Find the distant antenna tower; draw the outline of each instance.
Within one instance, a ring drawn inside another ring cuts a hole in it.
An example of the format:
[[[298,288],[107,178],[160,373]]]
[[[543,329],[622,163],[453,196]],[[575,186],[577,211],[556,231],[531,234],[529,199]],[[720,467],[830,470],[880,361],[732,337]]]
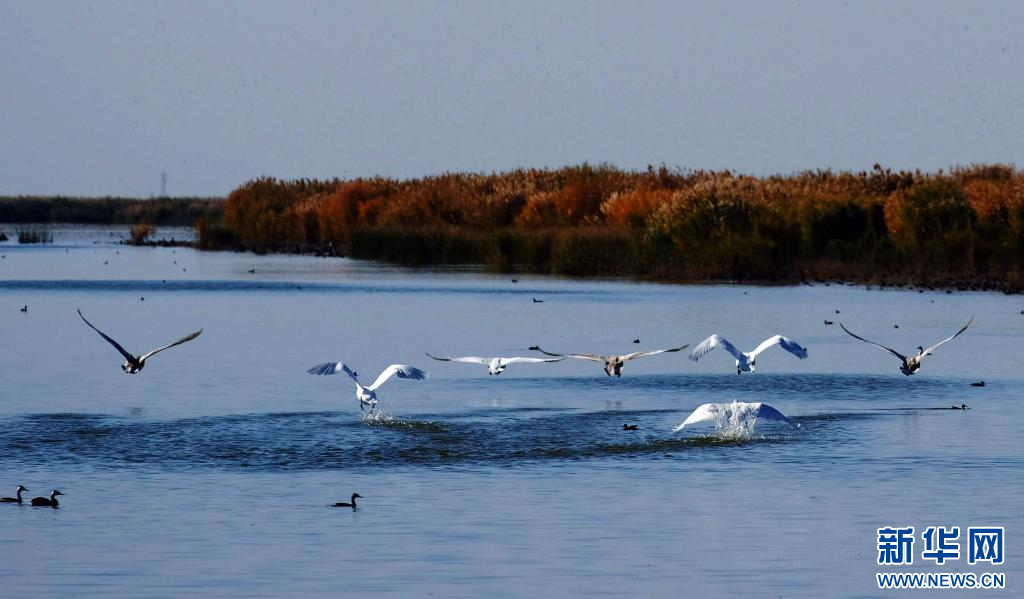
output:
[[[161,197],[167,197],[167,176],[166,172],[161,172]]]

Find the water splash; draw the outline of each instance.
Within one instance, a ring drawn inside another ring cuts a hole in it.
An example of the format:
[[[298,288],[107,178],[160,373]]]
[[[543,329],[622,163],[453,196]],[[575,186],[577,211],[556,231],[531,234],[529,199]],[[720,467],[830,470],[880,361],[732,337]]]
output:
[[[734,424],[724,423],[724,435],[675,437],[667,436],[662,423],[673,410],[630,413],[616,412],[509,413],[463,419],[431,414],[408,418],[386,412],[356,417],[350,412],[270,413],[159,420],[97,414],[42,414],[0,417],[0,470],[28,464],[99,469],[137,467],[165,470],[201,470],[206,469],[284,471],[390,466],[436,466],[468,464],[500,464],[509,466],[531,462],[623,458],[636,456],[675,457],[699,449],[727,448],[737,444],[790,442],[792,437],[743,437],[752,428],[747,417],[737,414]],[[627,433],[620,429],[624,418],[640,422],[640,430]]]
[[[755,428],[759,422],[778,422],[787,424],[794,428],[800,428],[799,424],[794,423],[777,409],[767,404],[756,402],[744,402],[734,401],[730,403],[708,403],[700,406],[682,423],[673,430],[677,432],[682,430],[688,425],[709,422],[713,424],[718,436],[731,439],[749,439],[753,437]]]

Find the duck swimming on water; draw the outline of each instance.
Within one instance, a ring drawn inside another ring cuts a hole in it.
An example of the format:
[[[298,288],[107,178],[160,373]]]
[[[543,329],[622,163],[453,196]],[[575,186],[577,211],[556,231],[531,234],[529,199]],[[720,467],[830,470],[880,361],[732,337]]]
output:
[[[0,503],[13,503],[22,504],[22,492],[30,490],[19,484],[17,488],[16,497],[4,497],[0,498]]]
[[[31,500],[31,505],[39,507],[48,507],[57,508],[59,507],[59,503],[55,496],[64,494],[57,490],[53,490],[49,499],[42,497],[36,497]]]
[[[353,493],[351,496],[351,503],[343,502],[338,502],[331,505],[331,507],[350,507],[354,509],[357,507],[356,502],[356,498],[362,498],[362,496],[357,493]]]

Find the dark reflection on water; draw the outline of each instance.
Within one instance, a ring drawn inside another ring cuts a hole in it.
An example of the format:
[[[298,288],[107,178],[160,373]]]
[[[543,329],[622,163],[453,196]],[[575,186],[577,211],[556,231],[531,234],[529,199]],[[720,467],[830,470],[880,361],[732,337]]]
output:
[[[920,398],[952,397],[967,383],[952,379],[922,380],[910,387],[894,376],[799,375],[668,375],[635,377],[625,387],[639,395],[683,389],[680,409],[623,410],[619,400],[603,411],[537,406],[470,408],[457,413],[439,412],[407,416],[382,413],[362,418],[352,411],[267,413],[158,420],[97,414],[62,413],[17,415],[0,419],[0,465],[23,463],[88,466],[99,470],[134,465],[158,469],[249,469],[273,471],[347,469],[381,465],[436,466],[467,464],[502,466],[545,461],[673,457],[692,450],[770,444],[805,444],[808,462],[826,448],[854,441],[844,425],[860,420],[903,416],[950,409],[944,399],[922,405]],[[756,388],[759,401],[770,402],[797,394],[818,406],[818,411],[792,417],[802,430],[770,422],[759,423],[754,431],[744,434],[698,426],[676,434],[665,423],[684,419],[688,410],[705,401],[728,402],[748,394]],[[598,376],[555,379],[514,379],[506,381],[510,391],[557,386],[566,394],[586,394],[610,382]],[[465,379],[445,382],[455,391],[476,381]],[[639,431],[621,431],[624,422],[639,424]]]
[[[352,282],[335,284],[327,283],[254,280],[205,280],[197,279],[175,280],[0,280],[0,291],[62,291],[117,292],[159,291],[174,292],[292,292],[298,290],[311,292],[348,293],[420,294],[462,294],[506,296],[515,295],[576,296],[612,296],[615,292],[590,289],[583,290],[522,287],[501,287],[482,285],[394,285]]]
[[[139,465],[160,469],[222,469],[297,470],[351,468],[387,465],[441,466],[455,464],[507,465],[548,460],[573,460],[644,455],[751,444],[800,442],[802,433],[768,423],[764,430],[748,436],[721,436],[710,432],[681,435],[645,426],[643,422],[660,412],[590,412],[522,417],[515,411],[491,411],[492,420],[450,421],[388,417],[360,420],[347,413],[300,413],[210,417],[164,421],[149,421],[90,414],[37,414],[0,419],[0,463],[75,464],[101,469]],[[641,431],[621,431],[623,421],[641,422]]]

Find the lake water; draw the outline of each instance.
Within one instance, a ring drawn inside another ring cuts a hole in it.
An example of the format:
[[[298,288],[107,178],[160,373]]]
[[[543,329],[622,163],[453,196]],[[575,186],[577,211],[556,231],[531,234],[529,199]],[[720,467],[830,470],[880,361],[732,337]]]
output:
[[[18,483],[40,496],[56,487],[66,494],[59,509],[0,505],[0,583],[4,596],[100,595],[330,596],[366,594],[448,596],[890,596],[876,585],[875,572],[1003,572],[1008,594],[1021,590],[1024,421],[1018,417],[1024,381],[1018,345],[1024,331],[1023,298],[997,294],[867,290],[839,285],[794,287],[680,286],[484,274],[471,270],[411,270],[345,259],[199,252],[181,248],[134,248],[117,245],[122,229],[59,229],[52,245],[0,244],[0,495],[12,495]],[[607,378],[598,363],[516,364],[495,378],[482,366],[436,362],[423,355],[529,355],[532,344],[552,351],[618,353],[696,343],[717,332],[747,350],[774,333],[784,333],[810,349],[804,362],[775,347],[758,358],[758,373],[736,376],[732,358],[719,349],[694,364],[683,351],[627,362],[621,378]],[[364,422],[348,378],[308,376],[307,368],[325,361],[346,361],[367,382],[391,362],[410,363],[431,373],[426,381],[392,379],[379,390],[383,417]],[[760,421],[750,434],[731,434],[711,426],[672,430],[703,402],[769,402],[801,427]],[[973,327],[926,360],[919,374],[904,378],[891,355],[846,336],[837,324],[907,352],[953,334],[973,314]],[[122,375],[119,355],[77,317],[76,309],[136,354],[203,327],[199,339],[156,356],[138,376]],[[878,566],[878,527],[913,525],[918,532],[913,566]],[[961,526],[962,558],[939,567],[920,558],[920,532],[929,526]],[[968,526],[1005,526],[1005,564],[966,564]],[[325,507],[362,494],[358,510]],[[939,409],[965,403],[969,411]]]

